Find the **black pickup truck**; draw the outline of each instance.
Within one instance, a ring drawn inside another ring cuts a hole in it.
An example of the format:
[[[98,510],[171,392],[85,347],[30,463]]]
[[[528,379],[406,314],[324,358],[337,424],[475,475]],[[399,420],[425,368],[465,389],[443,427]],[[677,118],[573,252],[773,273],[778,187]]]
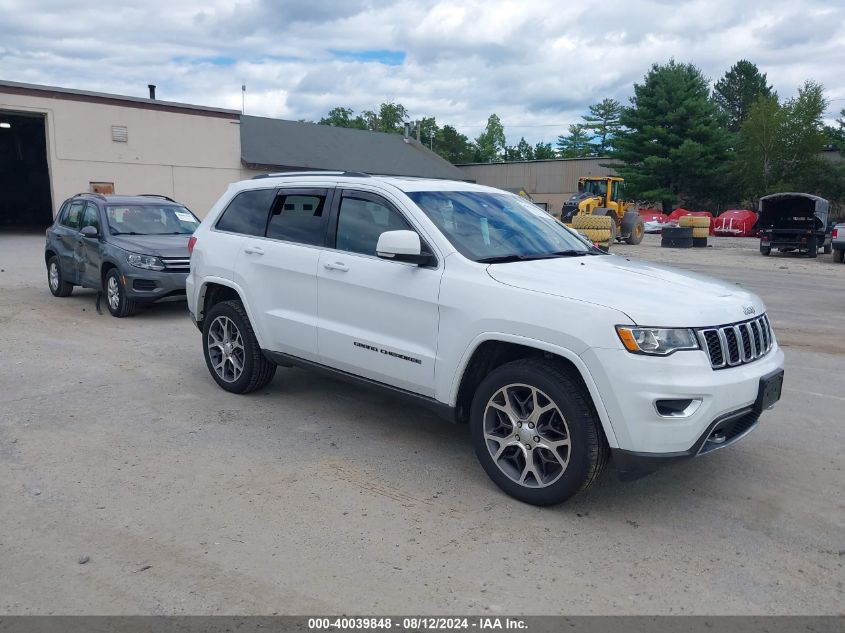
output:
[[[796,251],[807,254],[811,258],[816,258],[820,247],[826,255],[831,252],[831,233],[828,227],[829,204],[827,200],[810,194],[789,192],[774,194],[761,198],[759,204],[759,217],[757,226],[760,232],[760,252],[767,257],[775,247],[782,252]]]

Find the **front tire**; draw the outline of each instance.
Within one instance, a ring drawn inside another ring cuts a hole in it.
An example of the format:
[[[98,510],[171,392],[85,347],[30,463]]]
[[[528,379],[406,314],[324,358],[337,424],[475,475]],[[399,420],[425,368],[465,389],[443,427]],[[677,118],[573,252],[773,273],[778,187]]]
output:
[[[137,309],[137,305],[135,301],[127,296],[125,287],[118,269],[112,267],[107,273],[105,279],[105,295],[107,308],[112,316],[121,318],[133,315]]]
[[[67,297],[72,293],[73,285],[64,281],[58,256],[53,255],[47,262],[48,281],[48,285],[52,294],[57,297]]]
[[[637,245],[641,243],[643,239],[645,233],[644,228],[644,223],[642,219],[638,218],[632,227],[630,235],[626,238],[626,242],[631,245]]]
[[[609,450],[593,406],[582,384],[558,363],[540,359],[525,359],[508,363],[494,370],[481,382],[474,395],[470,416],[472,439],[476,454],[488,476],[503,490],[514,498],[533,505],[546,506],[561,503],[591,485],[606,466]]]
[[[273,379],[277,366],[265,358],[263,354],[243,305],[239,300],[229,300],[215,304],[209,311],[203,321],[203,350],[208,369],[214,379],[221,388],[232,393],[246,394],[264,387]]]

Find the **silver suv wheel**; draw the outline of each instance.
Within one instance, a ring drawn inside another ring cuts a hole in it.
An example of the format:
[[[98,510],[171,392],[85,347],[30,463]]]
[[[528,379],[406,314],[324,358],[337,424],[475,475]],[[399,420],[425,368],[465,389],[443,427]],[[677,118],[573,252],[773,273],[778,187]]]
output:
[[[225,316],[218,316],[212,322],[209,328],[206,343],[211,364],[215,372],[224,382],[231,383],[237,381],[243,372],[245,352],[242,335],[233,321]]]
[[[561,411],[548,395],[534,386],[523,384],[508,384],[495,392],[486,405],[483,420],[484,440],[494,463],[508,478],[520,485],[533,488],[543,488],[556,482],[564,473],[569,462],[571,446],[569,429]]]
[[[55,293],[59,288],[59,284],[60,280],[58,267],[55,261],[50,263],[49,270],[49,283],[51,288]]]
[[[113,311],[117,311],[120,304],[120,290],[116,276],[109,276],[107,284],[107,298],[109,305]]]

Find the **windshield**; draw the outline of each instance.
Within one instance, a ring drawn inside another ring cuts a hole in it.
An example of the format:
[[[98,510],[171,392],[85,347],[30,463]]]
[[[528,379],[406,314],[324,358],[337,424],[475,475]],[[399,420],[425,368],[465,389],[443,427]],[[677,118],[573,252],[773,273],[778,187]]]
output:
[[[106,208],[109,230],[112,235],[128,234],[133,235],[147,235],[192,234],[199,225],[199,221],[185,206],[169,204],[140,204],[138,205],[108,205]]]
[[[588,180],[584,182],[583,192],[599,196],[604,196],[607,192],[607,180]]]
[[[414,201],[460,253],[469,259],[481,262],[508,259],[519,260],[549,257],[594,254],[597,250],[580,239],[552,217],[531,203],[514,195],[506,193],[501,194],[475,191],[419,191],[406,194]]]

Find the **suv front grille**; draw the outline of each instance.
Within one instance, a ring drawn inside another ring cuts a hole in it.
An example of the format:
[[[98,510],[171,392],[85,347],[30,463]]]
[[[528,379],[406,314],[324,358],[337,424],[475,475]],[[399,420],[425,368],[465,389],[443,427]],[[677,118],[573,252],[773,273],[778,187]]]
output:
[[[707,352],[711,365],[713,369],[721,369],[750,363],[762,357],[769,352],[773,344],[772,330],[765,314],[749,321],[712,328],[699,328],[696,332],[703,349]]]
[[[176,272],[189,272],[190,266],[190,258],[160,258],[165,267],[165,271]]]

